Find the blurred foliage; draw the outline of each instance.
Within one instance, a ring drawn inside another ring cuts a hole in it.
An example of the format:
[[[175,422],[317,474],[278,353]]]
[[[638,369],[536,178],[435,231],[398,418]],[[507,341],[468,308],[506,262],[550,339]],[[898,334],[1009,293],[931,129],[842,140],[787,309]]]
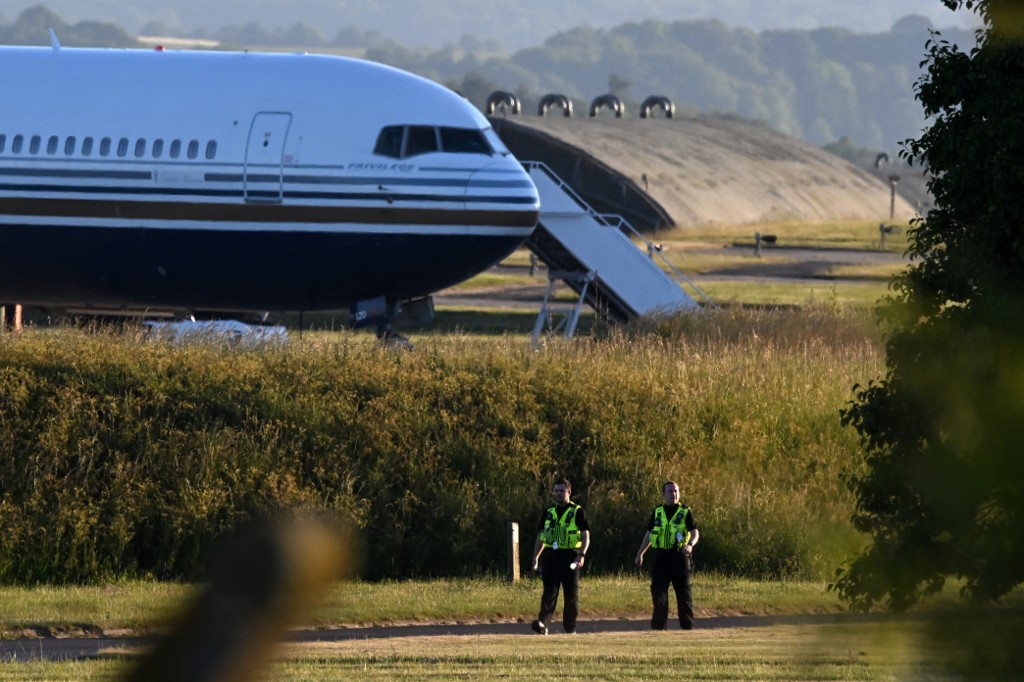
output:
[[[366,577],[471,576],[505,571],[505,523],[519,520],[527,546],[556,476],[566,474],[592,522],[594,539],[589,571],[608,572],[628,568],[663,480],[677,479],[702,528],[700,568],[759,577],[820,577],[857,547],[848,518],[853,500],[837,477],[857,459],[856,438],[835,418],[852,382],[878,371],[879,348],[862,323],[822,314],[790,334],[767,313],[731,312],[612,334],[604,340],[560,342],[537,354],[521,339],[434,338],[412,353],[381,349],[360,334],[308,334],[284,348],[246,349],[204,344],[173,346],[114,333],[55,329],[0,337],[0,583],[95,582],[119,577],[196,578],[218,542],[241,523],[288,509],[337,512],[360,528],[368,549]]]
[[[854,607],[867,608],[879,601],[899,610],[938,590],[948,578],[962,579],[965,593],[982,602],[998,599],[1024,580],[1024,459],[1020,454],[1020,426],[1024,421],[1024,210],[1020,200],[1024,179],[1024,127],[1020,126],[1024,96],[1024,36],[1020,6],[1009,0],[944,0],[947,6],[973,8],[990,26],[979,46],[966,53],[937,36],[929,43],[928,74],[917,83],[917,95],[933,125],[909,145],[903,156],[923,159],[930,169],[935,208],[915,225],[909,239],[913,266],[894,280],[893,294],[881,303],[880,314],[892,330],[887,342],[887,371],[884,379],[858,387],[857,399],[844,412],[844,421],[856,428],[868,453],[867,467],[849,480],[858,501],[853,522],[873,540],[868,550],[839,573],[835,587]]]

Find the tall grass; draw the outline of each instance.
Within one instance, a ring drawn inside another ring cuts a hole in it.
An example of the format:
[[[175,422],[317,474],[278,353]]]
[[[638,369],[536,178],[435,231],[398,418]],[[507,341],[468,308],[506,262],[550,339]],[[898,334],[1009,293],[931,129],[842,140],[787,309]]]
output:
[[[664,479],[678,479],[701,527],[700,567],[753,577],[822,577],[858,542],[847,521],[853,503],[839,476],[861,462],[854,434],[839,427],[838,410],[850,397],[850,387],[880,372],[880,351],[869,325],[849,314],[832,311],[735,313],[675,319],[588,340],[554,343],[535,353],[520,338],[435,337],[412,353],[384,350],[351,333],[307,334],[283,347],[246,349],[207,344],[176,346],[146,341],[129,333],[41,330],[0,337],[0,582],[95,582],[117,577],[196,578],[219,539],[249,519],[301,507],[345,514],[361,529],[367,546],[365,577],[486,575],[504,569],[504,524],[517,519],[527,548],[554,476],[568,474],[594,528],[591,571],[612,571],[628,566]]]

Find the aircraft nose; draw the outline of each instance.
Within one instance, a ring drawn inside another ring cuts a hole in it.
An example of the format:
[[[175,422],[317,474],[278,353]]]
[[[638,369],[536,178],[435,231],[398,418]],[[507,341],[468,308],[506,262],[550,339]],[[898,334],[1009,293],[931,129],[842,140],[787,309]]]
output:
[[[507,210],[539,212],[540,204],[538,191],[529,175],[517,160],[510,156],[496,159],[472,173],[467,184],[467,207],[481,207],[481,203],[492,203]]]

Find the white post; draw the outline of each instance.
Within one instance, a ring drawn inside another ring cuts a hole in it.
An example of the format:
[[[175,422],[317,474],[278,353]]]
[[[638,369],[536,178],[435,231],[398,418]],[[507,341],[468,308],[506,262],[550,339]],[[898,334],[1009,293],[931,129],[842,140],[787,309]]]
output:
[[[519,526],[517,522],[508,522],[507,527],[507,538],[508,554],[507,577],[508,581],[514,583],[518,581],[520,577],[519,531]]]

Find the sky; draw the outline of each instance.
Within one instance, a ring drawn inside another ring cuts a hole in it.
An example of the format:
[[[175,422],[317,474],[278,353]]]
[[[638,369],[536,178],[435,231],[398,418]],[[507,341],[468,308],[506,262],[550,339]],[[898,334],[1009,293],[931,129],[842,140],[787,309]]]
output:
[[[489,0],[274,0],[219,0],[215,4],[196,0],[2,0],[0,13],[6,21],[13,21],[22,10],[43,3],[66,21],[94,20],[115,22],[130,32],[138,32],[147,21],[158,20],[191,31],[201,28],[212,34],[226,25],[258,21],[268,28],[301,22],[319,29],[325,38],[332,39],[339,29],[352,25],[362,30],[375,30],[411,47],[440,47],[457,41],[462,35],[472,34],[481,39],[495,39],[509,49],[540,44],[552,34],[582,25],[608,29],[628,21],[718,19],[731,26],[760,30],[778,28],[809,29],[835,25],[863,33],[887,32],[897,20],[912,13],[928,17],[936,27],[975,28],[978,19],[968,12],[951,12],[938,0],[626,0],[599,2],[592,0],[514,0],[514,4],[496,5]],[[545,22],[541,27],[531,18],[543,10]]]

